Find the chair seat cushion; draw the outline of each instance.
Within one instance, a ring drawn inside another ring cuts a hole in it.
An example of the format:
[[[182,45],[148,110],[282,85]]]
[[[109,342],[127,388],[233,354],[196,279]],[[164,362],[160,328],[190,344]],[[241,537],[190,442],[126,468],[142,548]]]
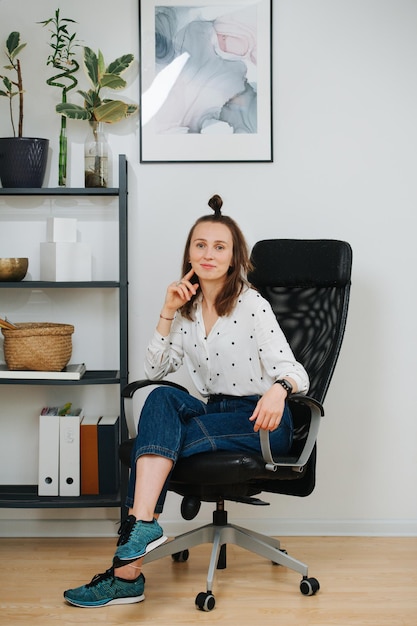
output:
[[[265,476],[265,463],[261,457],[251,456],[240,453],[235,453],[220,451],[214,453],[210,452],[198,454],[187,458],[179,459],[175,467],[172,478],[177,483],[185,483],[198,485],[202,483],[217,484],[235,484]],[[119,448],[119,455],[123,463],[130,467],[131,463],[131,455],[134,439],[130,439],[122,443]]]
[[[295,472],[289,467],[278,468],[277,472],[272,472],[266,469],[265,462],[261,456],[253,455],[237,452],[218,451],[197,454],[186,458],[179,459],[175,467],[170,480],[170,489],[181,493],[184,488],[187,494],[191,491],[196,494],[201,490],[206,491],[209,485],[222,491],[224,487],[232,487],[240,492],[242,488],[252,493],[257,493],[261,491],[281,492],[280,484],[284,478],[292,482],[300,480],[305,475],[303,471]],[[134,439],[130,439],[122,443],[119,448],[119,454],[121,461],[129,467],[131,463],[131,455]],[[291,463],[295,461],[291,456],[281,460]]]
[[[186,458],[179,459],[175,467],[172,478],[175,483],[184,483],[197,485],[203,483],[217,485],[239,484],[247,481],[252,480],[264,475],[265,469],[265,463],[261,457],[251,456],[240,453],[234,453],[222,451],[202,453]]]

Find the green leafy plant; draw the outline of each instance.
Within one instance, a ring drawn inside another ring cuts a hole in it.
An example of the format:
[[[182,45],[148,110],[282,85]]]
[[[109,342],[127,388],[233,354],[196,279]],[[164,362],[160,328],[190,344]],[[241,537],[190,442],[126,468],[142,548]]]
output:
[[[53,52],[47,57],[47,64],[59,71],[46,81],[48,85],[61,88],[61,103],[65,104],[67,101],[67,93],[76,87],[78,82],[74,74],[79,70],[79,63],[76,61],[74,49],[78,44],[76,40],[76,33],[69,33],[69,25],[77,22],[69,18],[60,18],[60,9],[57,9],[53,17],[38,23],[44,26],[50,26],[50,30],[51,36],[49,45]],[[66,182],[67,166],[67,150],[66,117],[61,114],[61,125],[59,147],[59,163],[58,182],[60,186],[65,186]]]
[[[133,63],[134,58],[133,54],[125,54],[106,66],[102,52],[99,49],[98,54],[88,47],[84,47],[84,65],[86,73],[92,86],[88,91],[77,91],[84,99],[84,106],[62,102],[55,107],[57,112],[71,119],[86,120],[93,122],[115,123],[135,113],[138,109],[137,104],[129,104],[120,100],[103,97],[102,90],[119,90],[125,88],[127,84],[125,79],[121,76]]]
[[[16,129],[14,120],[13,103],[15,97],[18,96],[19,100],[18,127],[17,136],[23,137],[24,97],[23,82],[20,60],[18,56],[27,43],[20,43],[20,33],[14,31],[7,37],[5,53],[9,63],[3,68],[16,73],[16,78],[14,80],[5,75],[0,75],[0,79],[2,79],[5,90],[0,89],[0,95],[9,98],[9,110],[12,128],[14,137],[16,137]]]

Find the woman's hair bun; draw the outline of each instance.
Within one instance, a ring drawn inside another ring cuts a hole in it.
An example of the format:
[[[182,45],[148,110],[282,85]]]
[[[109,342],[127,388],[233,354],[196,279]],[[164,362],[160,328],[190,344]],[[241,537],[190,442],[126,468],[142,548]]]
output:
[[[219,217],[221,214],[221,208],[223,204],[223,201],[221,197],[217,194],[216,194],[212,196],[208,202],[208,204],[215,214],[215,217]]]

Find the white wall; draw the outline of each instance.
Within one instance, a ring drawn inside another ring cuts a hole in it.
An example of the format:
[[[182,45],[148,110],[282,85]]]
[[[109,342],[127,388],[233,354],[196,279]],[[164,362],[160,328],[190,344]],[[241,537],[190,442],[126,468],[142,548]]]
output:
[[[337,370],[326,401],[326,415],[320,435],[317,488],[308,499],[270,496],[271,507],[254,510],[237,504],[229,507],[235,519],[256,518],[250,521],[264,532],[320,534],[417,534],[417,420],[413,398],[416,348],[414,271],[416,264],[415,230],[417,149],[417,3],[413,0],[273,0],[274,164],[138,164],[138,120],[125,121],[108,134],[113,153],[126,152],[130,165],[130,334],[131,378],[141,376],[143,350],[156,322],[167,283],[177,278],[184,239],[191,223],[207,209],[207,200],[214,191],[224,196],[225,208],[242,226],[250,243],[269,237],[343,238],[351,243],[354,253],[353,287],[347,330]],[[56,0],[0,0],[0,41],[12,30],[19,30],[29,47],[24,60],[26,88],[25,134],[50,137],[53,155],[48,184],[55,187],[59,120],[53,111],[58,93],[44,84],[47,33],[35,22],[51,17],[57,5]],[[104,0],[62,2],[62,15],[77,20],[77,34],[89,47],[102,49],[107,61],[130,50],[138,58],[137,0],[119,0],[117,19],[113,4]],[[1,510],[0,531],[48,534],[85,532],[80,520],[115,515],[115,511],[23,511],[24,522],[10,522],[23,516],[19,510]],[[68,124],[72,155],[71,184],[79,182],[82,164],[79,159],[86,128],[80,121]],[[170,495],[163,520],[168,533],[183,529],[176,497]],[[4,102],[0,102],[0,135],[10,134]],[[135,74],[127,96],[137,99],[138,80]],[[210,518],[210,507],[205,507],[196,522]],[[94,533],[111,526],[90,526]]]

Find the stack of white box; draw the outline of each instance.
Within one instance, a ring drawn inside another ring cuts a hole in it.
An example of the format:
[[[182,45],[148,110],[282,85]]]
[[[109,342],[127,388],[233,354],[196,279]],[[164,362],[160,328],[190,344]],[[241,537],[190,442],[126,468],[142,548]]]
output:
[[[77,242],[77,220],[72,218],[48,218],[47,223],[47,242],[40,243],[40,279],[46,281],[91,281],[92,277],[92,268],[91,251],[89,246],[83,243]]]

